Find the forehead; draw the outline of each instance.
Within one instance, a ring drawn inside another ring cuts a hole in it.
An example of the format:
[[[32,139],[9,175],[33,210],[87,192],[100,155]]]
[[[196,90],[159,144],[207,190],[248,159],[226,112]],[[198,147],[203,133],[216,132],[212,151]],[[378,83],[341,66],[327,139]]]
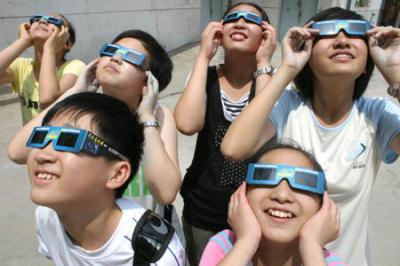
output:
[[[263,163],[276,164],[281,164],[299,167],[314,169],[314,167],[312,163],[308,157],[306,155],[299,151],[291,149],[286,148],[282,148],[280,149],[276,149],[269,152],[265,154],[260,158],[259,162]]]
[[[261,13],[254,7],[250,5],[242,4],[240,5],[235,7],[228,12],[229,13],[231,13],[235,11],[249,11],[258,15],[261,16]]]
[[[61,126],[77,128],[87,130],[96,133],[97,129],[93,122],[92,124],[92,119],[93,115],[87,114],[82,115],[78,115],[74,113],[67,114],[63,112],[59,113],[58,113],[49,121],[48,125],[53,126]]]
[[[120,40],[115,43],[123,46],[134,50],[138,52],[147,56],[148,56],[148,52],[147,51],[143,45],[138,39],[132,38],[124,38]]]

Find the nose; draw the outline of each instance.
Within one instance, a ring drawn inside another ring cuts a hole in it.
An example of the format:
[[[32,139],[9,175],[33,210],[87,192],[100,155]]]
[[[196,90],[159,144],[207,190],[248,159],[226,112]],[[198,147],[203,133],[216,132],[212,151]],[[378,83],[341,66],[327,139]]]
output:
[[[42,18],[40,18],[39,23],[48,24],[48,21],[46,19]]]
[[[338,35],[335,37],[334,42],[334,47],[337,48],[345,48],[349,47],[349,39],[343,31],[340,31]]]
[[[121,64],[122,62],[122,57],[120,53],[117,53],[116,55],[115,53],[113,57],[111,57],[111,61],[118,63],[116,64]]]
[[[246,22],[246,20],[242,17],[239,18],[239,19],[235,21],[234,26],[237,28],[241,28],[245,26]]]
[[[290,203],[293,202],[294,199],[293,192],[287,180],[281,180],[281,182],[275,187],[273,189],[270,195],[271,195],[271,199],[276,201],[282,204],[286,203]]]
[[[53,163],[56,161],[57,157],[57,151],[54,150],[52,146],[52,145],[51,141],[49,144],[42,149],[36,149],[35,151],[33,150],[30,152],[36,152],[36,154],[34,158],[37,163],[40,164]]]

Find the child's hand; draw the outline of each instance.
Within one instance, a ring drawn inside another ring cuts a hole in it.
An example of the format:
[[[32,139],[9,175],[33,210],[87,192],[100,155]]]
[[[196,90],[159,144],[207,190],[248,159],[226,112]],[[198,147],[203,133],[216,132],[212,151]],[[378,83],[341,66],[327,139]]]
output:
[[[283,56],[282,65],[286,65],[292,68],[298,72],[300,72],[309,60],[311,53],[313,41],[315,37],[318,33],[318,30],[309,28],[310,22],[304,27],[293,27],[289,29],[282,41],[282,50]]]
[[[52,51],[56,53],[63,50],[65,46],[65,45],[69,39],[69,36],[68,27],[62,25],[61,30],[59,27],[55,27],[54,26],[53,31],[49,37],[46,41],[44,45],[44,50],[46,49]]]
[[[207,26],[203,32],[201,36],[201,40],[199,56],[209,61],[214,57],[217,51],[222,39],[223,33],[223,27],[222,22],[210,22]]]
[[[252,254],[248,254],[252,257],[257,249],[261,238],[261,231],[260,226],[247,200],[246,195],[246,183],[245,182],[231,195],[228,211],[228,222],[236,234],[237,242],[241,241],[245,242],[249,249]]]
[[[256,54],[257,66],[260,67],[264,67],[270,65],[271,65],[271,59],[274,52],[277,44],[276,35],[276,31],[274,27],[269,24],[265,21],[263,21],[262,27],[264,31],[263,30],[263,34],[261,42]]]
[[[153,75],[150,71],[146,71],[146,74],[148,78],[147,81],[147,86],[144,86],[142,92],[142,97],[143,97],[139,106],[137,110],[138,113],[142,122],[149,120],[154,119],[154,112],[157,101],[159,89],[159,86],[158,81]]]
[[[21,23],[19,27],[19,39],[24,40],[28,45],[28,47],[32,45],[32,39],[29,32],[31,27],[30,24],[26,23]]]
[[[323,202],[320,210],[304,224],[301,230],[300,235],[300,249],[304,251],[309,247],[317,245],[322,249],[326,244],[334,240],[338,237],[339,233],[340,225],[340,212],[333,201],[329,197],[327,192],[324,192],[323,198]]]
[[[97,64],[98,64],[99,58],[97,58],[84,67],[74,85],[69,91],[76,93],[85,92],[94,92],[98,89],[98,85],[95,81]]]
[[[396,82],[400,80],[400,28],[395,28],[391,27],[375,27],[367,32],[368,40],[369,47],[372,59],[378,68],[386,78],[388,82]]]

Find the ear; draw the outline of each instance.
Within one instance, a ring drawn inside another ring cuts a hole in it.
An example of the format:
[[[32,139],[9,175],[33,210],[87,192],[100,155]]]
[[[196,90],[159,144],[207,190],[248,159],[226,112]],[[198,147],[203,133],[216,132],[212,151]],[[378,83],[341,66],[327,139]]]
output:
[[[106,187],[111,190],[114,190],[120,187],[127,181],[130,176],[131,172],[131,166],[129,162],[130,161],[117,161],[113,166],[113,168],[111,172],[111,175],[108,179],[106,183]]]
[[[69,40],[67,40],[67,41],[64,45],[65,52],[69,52],[73,46],[72,42]]]

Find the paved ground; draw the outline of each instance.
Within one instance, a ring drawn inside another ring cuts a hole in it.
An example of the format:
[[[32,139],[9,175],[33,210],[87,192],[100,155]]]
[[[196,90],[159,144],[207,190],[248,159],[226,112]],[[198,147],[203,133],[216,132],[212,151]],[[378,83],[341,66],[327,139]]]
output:
[[[0,152],[0,255],[1,265],[52,265],[47,261],[40,257],[37,252],[34,218],[34,205],[30,202],[29,193],[29,183],[26,172],[26,167],[16,165],[8,161],[6,154],[7,143],[21,125],[19,107],[17,103],[12,103],[14,98],[0,93],[0,119],[1,123]],[[372,257],[375,265],[394,266],[400,265],[400,231],[398,227],[400,220],[400,215],[398,211],[400,203],[400,159],[392,165],[382,165],[376,181],[375,188],[371,202],[369,223]],[[168,89],[160,95],[161,102],[172,109],[179,96],[198,50],[198,45],[179,50],[173,57],[175,65],[173,80]],[[181,170],[184,174],[192,159],[195,136],[190,137],[179,135],[179,155]],[[386,85],[379,73],[375,73],[370,84],[367,95],[386,97]],[[279,49],[274,57],[273,63],[278,66],[280,55]],[[176,201],[177,210],[181,211],[182,201],[179,196]],[[215,61],[220,61],[222,57],[220,53]],[[7,104],[1,105],[7,100]]]

